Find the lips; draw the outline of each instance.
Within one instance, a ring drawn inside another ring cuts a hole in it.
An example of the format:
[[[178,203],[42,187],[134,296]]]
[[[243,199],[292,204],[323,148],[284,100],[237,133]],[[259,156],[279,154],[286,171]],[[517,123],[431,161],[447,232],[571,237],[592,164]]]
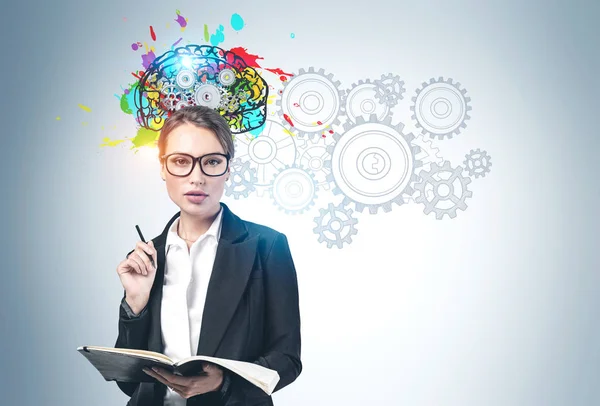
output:
[[[191,191],[189,192],[188,192],[184,195],[193,196],[207,196],[207,194],[201,191]]]

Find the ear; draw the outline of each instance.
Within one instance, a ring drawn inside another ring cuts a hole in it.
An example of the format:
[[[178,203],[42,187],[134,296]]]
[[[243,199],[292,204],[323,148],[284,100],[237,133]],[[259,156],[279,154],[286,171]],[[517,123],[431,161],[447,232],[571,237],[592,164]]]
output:
[[[166,171],[164,163],[162,163],[161,166],[161,177],[163,181],[166,181]]]

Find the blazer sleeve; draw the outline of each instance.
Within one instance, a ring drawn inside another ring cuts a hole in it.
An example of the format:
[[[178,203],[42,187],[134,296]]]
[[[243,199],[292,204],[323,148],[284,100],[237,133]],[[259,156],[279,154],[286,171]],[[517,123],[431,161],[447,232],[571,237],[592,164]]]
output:
[[[118,336],[115,344],[115,348],[125,348],[147,350],[148,344],[148,338],[150,322],[150,313],[147,305],[137,316],[132,312],[125,299],[125,291],[119,309],[118,332]],[[131,397],[139,385],[139,383],[125,382],[121,382],[117,381],[117,384],[124,393]],[[133,250],[126,255],[128,256]]]
[[[280,233],[274,241],[264,264],[265,314],[265,351],[254,363],[277,371],[280,379],[274,390],[275,392],[290,384],[298,377],[302,369],[301,356],[301,345],[299,299],[297,276],[287,239],[284,234]],[[231,379],[227,392],[224,396],[225,405],[243,404],[247,401],[253,399],[265,399],[269,396],[256,386],[235,374],[231,374]]]

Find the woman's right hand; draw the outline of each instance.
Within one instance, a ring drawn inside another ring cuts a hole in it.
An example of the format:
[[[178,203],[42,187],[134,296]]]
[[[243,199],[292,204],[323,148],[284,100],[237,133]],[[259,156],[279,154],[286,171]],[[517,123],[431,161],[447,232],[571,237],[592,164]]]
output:
[[[130,255],[117,266],[117,272],[123,287],[126,293],[126,301],[135,313],[139,313],[147,304],[156,273],[156,269],[151,265],[150,258],[157,264],[157,252],[153,245],[153,242],[146,243],[138,241],[134,250]]]

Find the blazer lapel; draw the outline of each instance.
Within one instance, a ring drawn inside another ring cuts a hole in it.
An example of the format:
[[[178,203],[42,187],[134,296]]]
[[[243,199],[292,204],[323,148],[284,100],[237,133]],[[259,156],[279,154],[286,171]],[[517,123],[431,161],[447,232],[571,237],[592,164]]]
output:
[[[248,233],[243,221],[232,213],[225,204],[221,203],[223,210],[222,227],[214,264],[208,287],[197,351],[197,355],[214,356],[216,351],[243,294],[254,263],[254,259],[258,242],[258,237],[245,239]]]

